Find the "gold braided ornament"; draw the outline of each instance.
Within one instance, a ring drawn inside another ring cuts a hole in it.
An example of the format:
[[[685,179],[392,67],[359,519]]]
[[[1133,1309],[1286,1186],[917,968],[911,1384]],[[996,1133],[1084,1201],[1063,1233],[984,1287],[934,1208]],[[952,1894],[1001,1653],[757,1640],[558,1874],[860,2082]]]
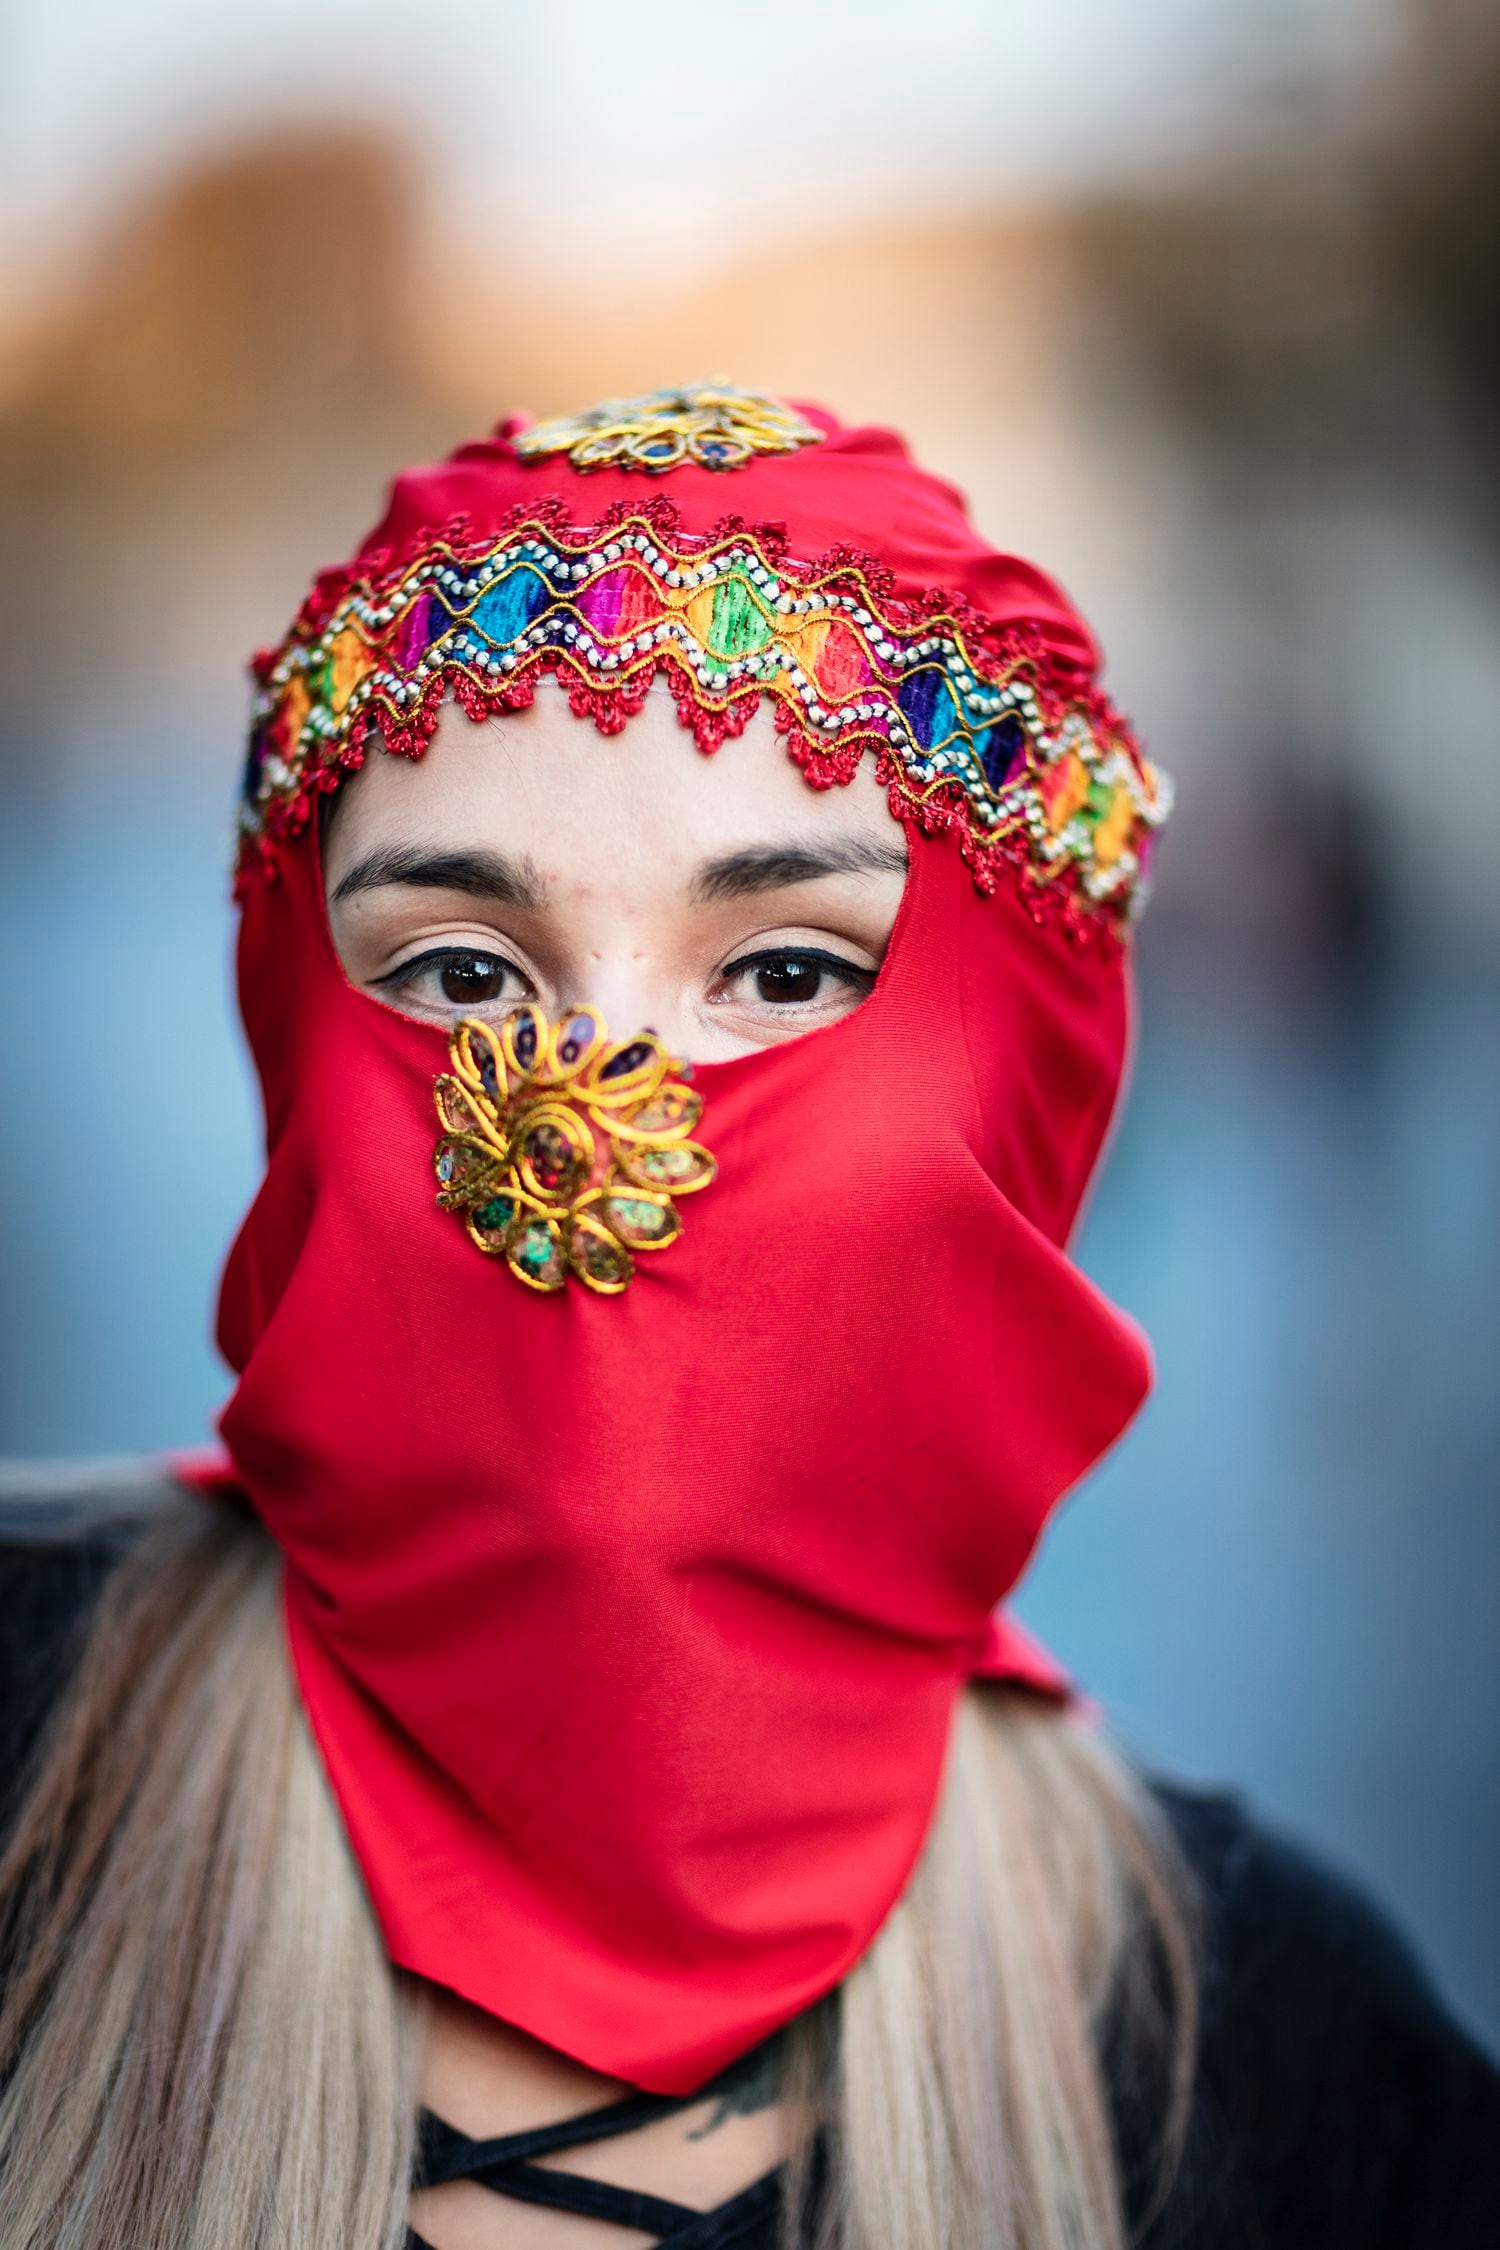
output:
[[[787,453],[821,441],[824,433],[779,399],[716,382],[678,390],[664,390],[625,400],[608,400],[578,415],[544,421],[513,435],[511,442],[518,457],[535,460],[563,453],[580,472],[608,467],[660,474],[688,464],[718,471],[741,466],[757,455]]]
[[[702,1111],[702,1097],[684,1081],[685,1068],[650,1031],[613,1044],[596,1009],[571,1007],[552,1022],[525,1004],[494,1028],[477,1018],[462,1018],[450,1038],[451,1071],[438,1076],[434,1098],[444,1132],[434,1151],[438,1206],[460,1215],[476,1248],[504,1259],[513,1275],[531,1289],[553,1294],[572,1276],[598,1294],[617,1295],[631,1283],[637,1254],[666,1248],[682,1230],[675,1199],[709,1185],[717,1170],[711,1153],[689,1137]]]

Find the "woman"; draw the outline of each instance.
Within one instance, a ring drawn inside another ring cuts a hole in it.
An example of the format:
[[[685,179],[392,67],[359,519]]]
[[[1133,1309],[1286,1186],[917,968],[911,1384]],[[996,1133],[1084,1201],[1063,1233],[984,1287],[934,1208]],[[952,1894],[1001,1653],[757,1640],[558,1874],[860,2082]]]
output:
[[[631,401],[495,437],[397,481],[386,518],[350,566],[320,577],[281,648],[261,657],[241,861],[240,997],[266,1100],[269,1170],[225,1270],[219,1335],[239,1383],[222,1420],[225,1456],[80,1508],[80,1536],[11,1534],[17,1682],[36,1713],[60,1620],[83,1624],[0,1865],[8,1928],[0,2176],[2,2250],[631,2244],[1115,2250],[1116,2245],[1480,2243],[1500,2219],[1498,2083],[1364,1904],[1220,1801],[1147,1783],[1109,1747],[1096,1715],[1002,1609],[1049,1510],[1130,1421],[1151,1380],[1145,1342],[1064,1253],[1116,1104],[1128,1031],[1130,930],[1167,789],[1096,685],[1096,647],[1055,585],[989,546],[893,436],[718,388]]]

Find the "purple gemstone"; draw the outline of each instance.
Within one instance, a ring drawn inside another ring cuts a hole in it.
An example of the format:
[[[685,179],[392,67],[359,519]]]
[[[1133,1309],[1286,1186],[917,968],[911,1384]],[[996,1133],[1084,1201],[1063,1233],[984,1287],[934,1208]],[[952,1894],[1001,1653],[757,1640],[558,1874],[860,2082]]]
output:
[[[1012,713],[1005,716],[978,738],[982,768],[991,787],[999,790],[1023,761],[1027,742],[1026,730],[1020,718]]]
[[[652,1051],[650,1042],[643,1039],[633,1042],[621,1050],[606,1063],[600,1073],[601,1080],[614,1079],[628,1074],[642,1067],[649,1061]]]
[[[594,1022],[589,1016],[577,1015],[568,1022],[558,1048],[558,1060],[566,1066],[571,1066],[587,1048],[594,1034]]]

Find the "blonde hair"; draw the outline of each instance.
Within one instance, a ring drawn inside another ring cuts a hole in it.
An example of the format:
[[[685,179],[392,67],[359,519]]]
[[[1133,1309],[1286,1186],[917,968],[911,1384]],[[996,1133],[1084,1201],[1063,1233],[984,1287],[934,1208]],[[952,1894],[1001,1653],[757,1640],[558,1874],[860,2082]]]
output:
[[[159,1501],[104,1585],[71,1683],[51,1721],[0,1865],[0,1944],[9,1979],[0,2016],[0,2250],[401,2250],[416,2130],[420,2020],[409,1986],[391,1969],[299,1706],[280,1635],[278,1552],[239,1508],[176,1496]],[[963,1698],[938,1815],[913,1879],[867,1954],[835,1993],[788,2029],[783,2089],[823,2123],[830,2162],[818,2250],[1123,2250],[1127,2234],[1100,2048],[1106,2024],[1133,2027],[1135,2067],[1159,2084],[1161,2180],[1167,2180],[1189,2102],[1194,2018],[1190,1898],[1161,1815],[1090,1725],[1016,1692],[974,1689]],[[806,2151],[790,2165],[788,2210],[800,2201]]]

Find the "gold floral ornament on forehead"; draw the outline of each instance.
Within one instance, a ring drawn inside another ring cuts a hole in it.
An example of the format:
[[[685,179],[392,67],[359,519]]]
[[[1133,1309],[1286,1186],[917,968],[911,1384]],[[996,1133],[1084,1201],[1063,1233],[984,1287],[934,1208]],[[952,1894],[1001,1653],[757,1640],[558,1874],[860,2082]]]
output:
[[[534,460],[563,453],[580,472],[606,467],[662,473],[687,464],[718,471],[744,465],[756,455],[787,453],[822,441],[824,433],[780,400],[720,383],[711,383],[681,390],[663,390],[632,399],[606,401],[579,415],[544,421],[513,435],[511,442],[518,457]]]
[[[528,1004],[511,1011],[497,1030],[477,1018],[462,1018],[449,1040],[452,1069],[437,1078],[435,1101],[444,1132],[434,1152],[438,1205],[461,1216],[471,1241],[484,1253],[502,1257],[515,1277],[538,1292],[556,1292],[573,1276],[598,1294],[619,1294],[633,1279],[636,1253],[663,1249],[682,1229],[674,1199],[709,1185],[717,1170],[711,1153],[689,1137],[701,1114],[702,1098],[681,1076],[686,1070],[650,1031],[612,1045],[600,1014],[587,1006],[569,1009],[552,1023]]]

